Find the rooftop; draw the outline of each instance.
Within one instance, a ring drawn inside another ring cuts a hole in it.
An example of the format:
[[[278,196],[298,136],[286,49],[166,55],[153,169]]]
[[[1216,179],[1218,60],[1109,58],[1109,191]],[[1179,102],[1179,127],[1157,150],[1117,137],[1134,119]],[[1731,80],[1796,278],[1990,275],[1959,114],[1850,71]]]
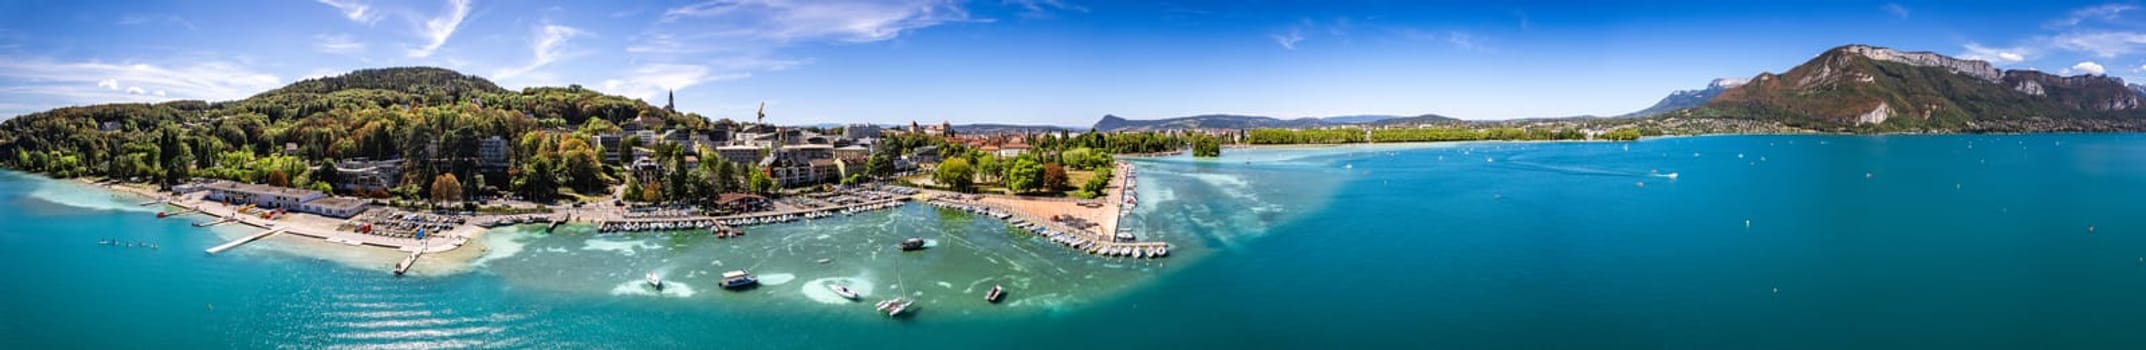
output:
[[[204,187],[209,189],[233,192],[242,192],[256,194],[268,194],[295,197],[303,197],[309,195],[317,195],[322,194],[317,191],[264,185],[240,183],[222,180],[208,182]]]

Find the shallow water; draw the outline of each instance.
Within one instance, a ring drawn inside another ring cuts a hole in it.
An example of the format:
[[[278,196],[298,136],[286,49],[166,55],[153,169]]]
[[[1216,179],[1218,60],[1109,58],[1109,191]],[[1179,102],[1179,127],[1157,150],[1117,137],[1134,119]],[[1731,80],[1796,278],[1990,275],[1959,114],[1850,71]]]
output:
[[[1172,258],[1150,261],[1092,258],[1010,229],[997,220],[920,205],[794,224],[753,227],[744,238],[717,239],[705,234],[596,235],[580,225],[545,234],[536,226],[501,228],[484,238],[490,250],[471,273],[395,278],[379,269],[252,246],[214,257],[199,252],[223,239],[175,220],[158,220],[124,199],[65,182],[0,174],[0,262],[19,267],[0,288],[0,340],[12,348],[92,347],[381,347],[1066,348],[1547,347],[1682,348],[2122,348],[2146,342],[2146,298],[2146,221],[2135,202],[2146,182],[2146,136],[2127,135],[1767,136],[1669,138],[1633,143],[1484,143],[1229,150],[1220,160],[1138,159],[1141,204],[1124,223],[1147,239],[1174,243]],[[871,313],[869,303],[898,293],[920,299],[917,317],[892,321]],[[749,268],[767,283],[756,290],[728,291],[713,287],[723,271]],[[933,249],[902,254],[891,245],[911,235],[931,239]],[[94,245],[101,238],[161,243],[158,250]],[[826,283],[842,283],[868,296],[854,303],[832,295]],[[997,283],[1011,290],[1004,305],[986,304],[980,294]],[[642,283],[646,272],[661,273],[670,286],[658,292]]]

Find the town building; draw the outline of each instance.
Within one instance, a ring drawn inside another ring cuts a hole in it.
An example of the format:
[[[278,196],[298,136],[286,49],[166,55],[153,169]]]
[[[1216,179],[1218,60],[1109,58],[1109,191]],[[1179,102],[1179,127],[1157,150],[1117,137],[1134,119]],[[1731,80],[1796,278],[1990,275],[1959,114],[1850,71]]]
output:
[[[509,166],[509,158],[508,154],[509,150],[507,140],[499,136],[492,136],[488,138],[480,140],[478,156],[480,161],[480,165],[488,170],[502,170]]]
[[[717,155],[721,160],[737,164],[753,164],[760,161],[763,148],[751,146],[722,146],[716,148]]]
[[[880,127],[872,124],[851,124],[843,127],[842,138],[848,140],[854,140],[879,137],[882,131]]]
[[[333,184],[336,189],[349,192],[360,192],[377,190],[385,191],[399,184],[402,171],[402,160],[388,160],[372,161],[361,159],[348,159],[340,161],[333,165],[338,174],[338,182]]]
[[[367,210],[367,203],[362,199],[343,197],[333,197],[317,191],[253,184],[248,184],[222,180],[215,180],[189,186],[181,191],[208,191],[204,198],[208,200],[234,204],[248,204],[267,209],[282,209],[334,217],[349,218]]]
[[[617,164],[621,161],[619,158],[623,136],[617,133],[606,133],[592,136],[591,142],[602,150],[601,155],[604,163],[611,164]]]
[[[842,160],[851,164],[862,164],[870,159],[871,149],[864,146],[856,145],[833,148],[833,158]]]

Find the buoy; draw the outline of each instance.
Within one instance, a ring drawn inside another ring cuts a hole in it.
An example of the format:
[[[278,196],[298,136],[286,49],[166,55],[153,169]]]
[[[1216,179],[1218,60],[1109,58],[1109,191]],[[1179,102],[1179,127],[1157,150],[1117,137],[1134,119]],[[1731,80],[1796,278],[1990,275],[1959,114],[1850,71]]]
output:
[[[1747,229],[1751,227],[1751,220],[1748,220],[1748,219],[1744,221],[1744,224]]]
[[[1638,187],[1643,188],[1645,185],[1643,181],[1639,181],[1635,183],[1636,187]]]
[[[1872,178],[1874,177],[1874,173],[1870,172],[1866,172],[1866,179]]]
[[[1777,287],[1772,288],[1772,294],[1778,294],[1779,292],[1779,288]]]
[[[2092,225],[2090,225],[2087,227],[2087,231],[2090,233],[2094,232],[2096,228]]]

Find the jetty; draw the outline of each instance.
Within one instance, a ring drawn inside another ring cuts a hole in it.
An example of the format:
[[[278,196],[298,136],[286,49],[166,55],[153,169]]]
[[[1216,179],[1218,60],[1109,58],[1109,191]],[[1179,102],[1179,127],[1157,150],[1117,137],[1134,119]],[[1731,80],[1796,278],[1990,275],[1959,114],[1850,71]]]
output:
[[[233,218],[223,218],[214,221],[204,222],[199,222],[191,224],[195,227],[209,227],[219,225],[226,223],[237,221],[237,219]]]
[[[204,250],[208,254],[215,254],[255,241],[286,231],[288,229],[282,228],[266,230]]]
[[[411,251],[411,254],[397,264],[393,272],[397,276],[402,276],[410,269],[429,247],[429,243],[421,243],[421,248]]]

